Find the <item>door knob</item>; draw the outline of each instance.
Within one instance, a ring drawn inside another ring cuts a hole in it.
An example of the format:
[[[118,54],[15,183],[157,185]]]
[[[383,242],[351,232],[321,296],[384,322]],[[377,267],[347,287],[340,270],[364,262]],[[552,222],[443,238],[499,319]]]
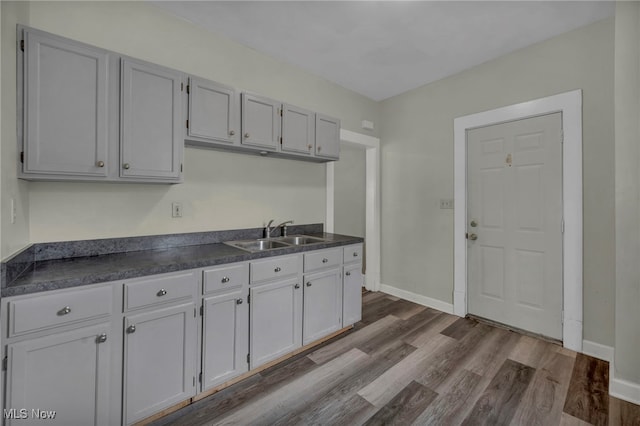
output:
[[[468,235],[468,239],[473,241],[477,240],[478,237],[477,234],[473,233],[469,234]]]

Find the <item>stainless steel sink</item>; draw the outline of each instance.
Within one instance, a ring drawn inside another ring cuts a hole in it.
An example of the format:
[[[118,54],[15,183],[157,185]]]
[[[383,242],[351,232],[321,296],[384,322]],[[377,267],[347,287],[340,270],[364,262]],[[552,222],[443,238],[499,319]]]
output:
[[[320,238],[303,235],[293,235],[291,236],[266,239],[231,241],[225,242],[227,245],[253,253],[268,250],[283,248],[293,246],[297,246],[322,243],[326,240]]]
[[[290,245],[276,240],[270,239],[262,239],[258,240],[235,241],[225,242],[225,244],[244,250],[251,252],[257,252],[267,250],[282,248],[290,246]]]
[[[326,240],[320,238],[307,236],[303,235],[292,235],[294,236],[281,237],[276,240],[284,242],[293,245],[302,245],[322,243]]]

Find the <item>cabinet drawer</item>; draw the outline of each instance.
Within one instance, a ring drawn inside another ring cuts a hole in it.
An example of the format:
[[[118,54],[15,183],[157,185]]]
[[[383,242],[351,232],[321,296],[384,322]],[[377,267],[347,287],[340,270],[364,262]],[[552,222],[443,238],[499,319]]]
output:
[[[144,279],[125,283],[124,288],[125,310],[127,311],[147,306],[193,297],[194,291],[194,287],[197,282],[196,272],[189,272],[180,274]]]
[[[305,273],[313,271],[332,267],[336,267],[340,265],[342,260],[342,249],[338,248],[336,249],[324,250],[316,252],[304,253],[304,271]]]
[[[363,259],[363,245],[361,244],[354,245],[348,246],[344,248],[344,256],[343,261],[344,263],[357,262],[361,262]]]
[[[56,292],[46,295],[9,302],[9,310],[10,320],[9,335],[13,336],[43,329],[47,329],[83,320],[94,318],[111,314],[113,293],[111,286],[66,292]]]
[[[251,283],[255,283],[294,275],[298,274],[301,259],[299,255],[295,255],[293,256],[284,256],[257,261],[250,264],[250,271]]]
[[[221,290],[224,290],[239,287],[248,282],[249,274],[247,263],[208,269],[204,270],[203,275],[203,293],[206,294]]]

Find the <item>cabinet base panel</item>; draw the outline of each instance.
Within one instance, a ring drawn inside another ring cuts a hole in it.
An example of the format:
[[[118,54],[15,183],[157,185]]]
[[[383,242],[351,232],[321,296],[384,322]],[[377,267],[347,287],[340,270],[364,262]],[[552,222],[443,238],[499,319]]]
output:
[[[145,426],[157,420],[182,408],[216,393],[228,387],[269,368],[323,343],[352,329],[353,325],[343,328],[311,343],[301,347],[296,350],[245,373],[206,391],[202,392],[191,398],[166,409],[134,424],[133,426]]]

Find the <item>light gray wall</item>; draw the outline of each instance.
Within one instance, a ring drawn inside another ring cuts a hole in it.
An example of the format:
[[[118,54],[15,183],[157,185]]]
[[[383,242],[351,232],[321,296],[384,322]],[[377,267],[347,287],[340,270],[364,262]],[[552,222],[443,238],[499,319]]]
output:
[[[450,77],[383,101],[381,114],[382,166],[382,283],[452,304],[453,280],[453,210],[439,210],[439,198],[453,198],[453,118],[577,89],[583,89],[584,281],[584,339],[613,346],[615,261],[614,254],[614,157],[613,76],[614,22],[611,18],[559,36],[491,61]]]
[[[366,158],[365,149],[342,143],[339,161],[335,163],[334,170],[334,233],[365,237],[366,220]]]
[[[185,183],[178,185],[149,185],[24,182],[16,179],[16,135],[14,126],[3,126],[1,146],[2,158],[2,205],[0,258],[4,258],[29,242],[35,242],[255,227],[272,218],[277,220],[292,219],[298,223],[325,222],[326,174],[324,165],[281,159],[269,159],[188,148],[185,155]],[[362,119],[378,121],[378,103],[335,84],[201,29],[146,2],[2,2],[2,123],[16,123],[15,26],[19,23],[230,85],[340,118],[343,128],[358,132]],[[19,224],[11,225],[6,214],[12,196],[19,202]],[[173,201],[183,202],[184,218],[171,219],[171,205]]]
[[[638,167],[640,160],[639,142],[640,138],[640,129],[638,125],[640,121],[640,2],[618,2],[616,6],[615,43],[615,195],[616,216],[616,304],[615,327],[615,377],[640,384],[640,203],[638,196],[640,189],[640,174]]]

